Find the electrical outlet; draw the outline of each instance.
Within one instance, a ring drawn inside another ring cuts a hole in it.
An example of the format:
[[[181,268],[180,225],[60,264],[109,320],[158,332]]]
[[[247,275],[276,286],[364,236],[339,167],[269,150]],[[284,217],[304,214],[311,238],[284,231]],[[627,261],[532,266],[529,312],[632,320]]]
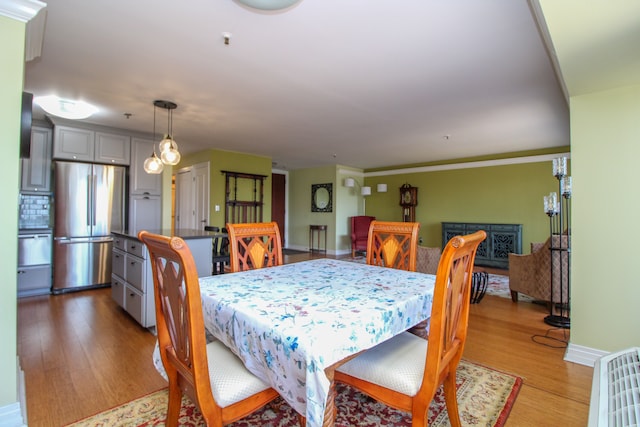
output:
[[[215,208],[215,212],[219,212],[220,210],[220,205],[215,205],[214,210]]]

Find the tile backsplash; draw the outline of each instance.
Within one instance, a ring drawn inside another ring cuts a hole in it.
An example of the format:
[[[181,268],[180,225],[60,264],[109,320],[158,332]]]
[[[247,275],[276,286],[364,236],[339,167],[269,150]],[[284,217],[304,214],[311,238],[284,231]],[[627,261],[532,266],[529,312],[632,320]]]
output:
[[[19,221],[19,229],[32,229],[51,228],[51,201],[49,195],[20,194]]]

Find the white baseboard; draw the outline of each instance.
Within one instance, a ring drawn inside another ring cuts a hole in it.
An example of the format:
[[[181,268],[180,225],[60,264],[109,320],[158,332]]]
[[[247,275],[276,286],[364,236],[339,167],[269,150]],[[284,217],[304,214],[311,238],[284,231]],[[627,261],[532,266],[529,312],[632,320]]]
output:
[[[0,407],[0,426],[13,427],[26,427],[27,425],[25,384],[24,373],[20,366],[19,358],[17,358],[16,367],[17,367],[18,393],[18,397],[19,401],[2,407]]]
[[[16,402],[14,403],[0,408],[0,426],[13,427],[26,427],[22,414],[20,402]]]
[[[309,252],[309,248],[308,246],[296,245],[291,245],[287,244],[287,249],[297,250],[305,252]],[[350,249],[349,251],[345,251],[327,250],[326,253],[328,255],[332,255],[334,256],[339,255],[350,254]]]
[[[592,367],[594,366],[596,361],[601,357],[609,354],[609,352],[578,345],[569,343],[564,359],[566,361],[572,362]]]

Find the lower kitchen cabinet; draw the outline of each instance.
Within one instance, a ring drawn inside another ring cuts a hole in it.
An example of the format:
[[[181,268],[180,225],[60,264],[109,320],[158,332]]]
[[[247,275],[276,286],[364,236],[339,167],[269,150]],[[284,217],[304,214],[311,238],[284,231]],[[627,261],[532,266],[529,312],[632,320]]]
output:
[[[151,263],[145,246],[137,239],[116,235],[114,238],[112,260],[112,298],[119,305],[140,324],[144,327],[152,327],[156,325],[153,278],[151,272]]]
[[[111,285],[112,299],[140,324],[147,328],[156,326],[153,278],[151,268],[151,261],[146,246],[131,234],[114,232],[112,255],[112,281]],[[212,271],[212,239],[209,233],[199,230],[184,231],[181,236],[186,242],[190,249],[196,266],[198,277],[209,276]],[[171,233],[165,231],[165,235],[171,235]]]
[[[34,266],[18,267],[17,284],[18,293],[17,295],[19,298],[24,297],[49,294],[51,290],[51,265],[40,265]]]

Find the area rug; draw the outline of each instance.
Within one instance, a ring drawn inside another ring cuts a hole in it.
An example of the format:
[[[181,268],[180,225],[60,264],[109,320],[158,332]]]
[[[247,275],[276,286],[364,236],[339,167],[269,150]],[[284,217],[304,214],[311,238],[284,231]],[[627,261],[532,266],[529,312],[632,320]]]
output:
[[[457,392],[460,415],[463,426],[493,426],[500,427],[504,425],[522,384],[521,378],[462,360],[457,373]],[[407,427],[412,424],[409,414],[395,410],[373,400],[350,387],[338,383],[336,402],[338,415],[335,425],[341,427],[359,426],[364,427]],[[164,425],[167,401],[167,390],[163,389],[120,406],[69,425],[75,427],[143,427]],[[297,414],[284,402],[279,398],[271,404],[249,416],[230,425],[232,427],[280,427],[299,426]],[[434,427],[450,426],[443,394],[440,388],[429,409],[429,426]],[[200,426],[204,425],[201,415],[188,398],[184,397],[179,422],[181,426]]]

